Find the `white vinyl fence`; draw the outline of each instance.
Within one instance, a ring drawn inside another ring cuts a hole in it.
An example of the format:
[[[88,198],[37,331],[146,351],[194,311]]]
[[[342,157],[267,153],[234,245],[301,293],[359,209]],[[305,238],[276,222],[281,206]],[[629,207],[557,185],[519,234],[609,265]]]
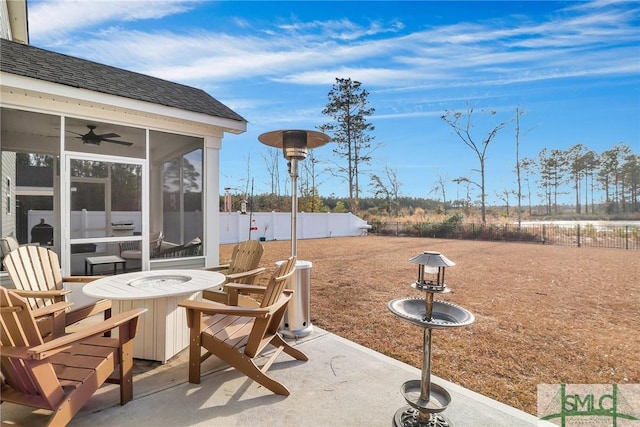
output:
[[[221,244],[234,243],[249,239],[258,240],[291,240],[291,214],[287,212],[256,212],[244,214],[234,212],[232,213],[220,213],[220,230],[219,239]],[[350,213],[310,213],[300,212],[297,217],[297,238],[302,239],[353,236],[365,235],[370,226],[367,222]],[[72,237],[76,238],[100,236],[105,236],[105,222],[104,213],[81,211],[71,213],[71,223]],[[111,222],[133,222],[133,231],[138,232],[142,230],[140,212],[112,212]],[[28,214],[28,231],[43,219],[46,223],[54,225],[53,211],[37,211],[31,210]],[[194,224],[198,222],[185,218],[186,224]]]
[[[243,214],[237,213],[220,213],[220,243],[234,243],[245,240],[291,240],[291,214],[280,212],[258,212]],[[365,234],[370,227],[367,222],[350,213],[308,213],[302,212],[297,215],[297,239],[322,238],[344,236],[356,236]]]

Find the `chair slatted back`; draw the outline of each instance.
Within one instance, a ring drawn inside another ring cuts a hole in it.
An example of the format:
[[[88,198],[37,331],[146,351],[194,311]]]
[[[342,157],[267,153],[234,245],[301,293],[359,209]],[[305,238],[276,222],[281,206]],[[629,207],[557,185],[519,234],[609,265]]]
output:
[[[264,246],[259,241],[253,240],[247,240],[236,245],[233,250],[230,264],[228,274],[234,274],[244,272],[258,268],[262,256],[264,252]]]
[[[283,292],[288,282],[295,271],[296,257],[291,257],[281,264],[271,277],[266,287],[260,307],[263,308],[270,308],[271,312],[269,316],[255,319],[244,350],[245,355],[252,358],[259,354],[272,339],[278,330],[288,302],[291,295],[284,295]]]
[[[58,290],[62,290],[63,286],[63,281],[58,258],[56,253],[44,247],[34,246],[23,246],[11,252],[4,260],[3,264],[12,282],[16,289],[37,291]],[[62,298],[57,300],[36,298],[29,298],[29,303],[32,309],[40,308],[63,300]]]
[[[0,354],[2,374],[7,384],[16,391],[32,398],[34,403],[42,401],[39,405],[50,408],[64,397],[64,392],[50,363],[19,359],[9,357],[5,354],[12,348],[30,348],[43,343],[40,333],[30,310],[28,302],[16,294],[9,293],[5,287],[0,287],[0,322],[1,328],[0,341],[2,350]],[[37,365],[38,378],[35,377],[33,368]]]
[[[284,261],[272,275],[267,286],[260,306],[263,308],[271,306],[276,303],[282,294],[290,278],[293,274],[295,270],[296,258],[291,256],[288,260]]]

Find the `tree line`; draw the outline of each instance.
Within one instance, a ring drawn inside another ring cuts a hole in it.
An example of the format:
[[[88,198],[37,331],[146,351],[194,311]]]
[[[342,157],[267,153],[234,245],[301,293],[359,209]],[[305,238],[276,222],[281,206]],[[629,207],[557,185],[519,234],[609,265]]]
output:
[[[575,213],[596,213],[596,206],[594,194],[598,189],[604,191],[604,203],[605,213],[617,213],[640,212],[640,156],[632,151],[630,147],[623,143],[618,143],[611,149],[598,153],[581,144],[577,144],[566,150],[546,149],[541,150],[537,158],[523,159],[522,166],[527,173],[536,174],[539,194],[545,201],[547,215],[558,212],[558,196],[570,188],[575,198]]]
[[[417,207],[443,210],[458,207],[468,208],[475,204],[471,197],[479,192],[479,208],[482,222],[486,222],[487,199],[486,160],[490,146],[499,132],[504,132],[509,123],[502,121],[487,125],[483,131],[475,128],[477,115],[496,116],[493,110],[475,110],[472,106],[463,111],[447,110],[441,116],[442,121],[450,127],[454,136],[472,152],[478,163],[473,176],[462,176],[449,180],[437,175],[432,192],[438,195],[439,200],[425,199],[414,199],[403,197],[396,170],[387,166],[369,175],[368,190],[372,197],[363,199],[362,179],[367,166],[371,166],[376,149],[382,145],[375,141],[374,127],[367,119],[376,112],[368,103],[368,93],[361,83],[347,78],[338,78],[328,93],[328,103],[322,112],[329,120],[317,128],[332,137],[334,158],[326,170],[321,170],[317,167],[319,163],[310,149],[308,159],[301,165],[299,209],[311,212],[345,210],[357,213],[375,209],[388,215],[398,216]],[[496,195],[509,214],[511,199],[515,197],[518,221],[524,211],[523,200],[527,203],[530,216],[535,205],[543,205],[547,216],[560,213],[559,196],[573,193],[575,214],[593,214],[597,211],[609,214],[640,212],[640,157],[621,141],[609,150],[598,153],[582,144],[577,144],[567,150],[543,148],[536,158],[519,158],[521,140],[531,129],[523,131],[521,121],[525,112],[516,106],[513,122],[515,151],[514,166],[516,189],[505,188]],[[259,198],[261,207],[282,209],[288,203],[280,197],[276,152],[264,159],[272,176],[272,193]],[[322,174],[327,172],[346,183],[348,198],[320,197],[318,187],[322,182]],[[448,181],[455,183],[467,190],[463,200],[448,200],[446,190]],[[596,202],[595,193],[604,193],[604,205]]]

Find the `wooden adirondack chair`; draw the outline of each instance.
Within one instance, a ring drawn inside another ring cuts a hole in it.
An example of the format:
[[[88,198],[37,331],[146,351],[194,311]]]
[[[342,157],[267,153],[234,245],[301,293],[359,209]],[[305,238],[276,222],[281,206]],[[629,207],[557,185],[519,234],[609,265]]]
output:
[[[290,395],[289,390],[285,386],[266,375],[267,370],[282,351],[299,360],[308,361],[307,356],[287,343],[278,332],[282,318],[293,291],[284,288],[295,270],[295,257],[291,257],[275,271],[266,287],[240,284],[229,284],[230,302],[234,302],[238,293],[249,292],[262,294],[262,301],[260,307],[242,307],[226,305],[210,301],[185,301],[179,304],[187,309],[187,323],[190,329],[189,370],[189,383],[200,384],[201,363],[213,354],[273,392],[282,395]],[[260,369],[254,361],[270,343],[277,349],[267,362]],[[201,347],[205,347],[206,353],[201,356]]]
[[[203,298],[217,302],[227,304],[228,302],[228,293],[226,283],[239,283],[251,285],[255,285],[258,277],[267,269],[263,267],[258,267],[262,256],[264,252],[264,248],[262,244],[255,240],[247,240],[236,245],[233,249],[230,263],[212,267],[206,268],[207,270],[219,272],[226,275],[226,280],[221,290],[211,289],[203,291]],[[255,306],[259,305],[254,300],[247,296],[241,294],[238,304],[244,306]]]
[[[47,248],[35,246],[22,246],[8,254],[3,261],[4,266],[15,288],[15,293],[27,299],[32,309],[41,308],[65,300],[65,296],[73,291],[63,288],[87,283],[98,278],[90,276],[62,276],[57,254]],[[104,312],[104,318],[108,319],[111,315],[111,301],[90,299],[81,294],[75,299],[83,304],[76,303],[65,313],[65,326],[70,325],[100,312]],[[64,334],[64,329],[54,330],[54,324],[46,318],[38,322],[43,337],[52,333],[55,337]],[[77,293],[82,293],[79,288]]]
[[[0,260],[2,260],[12,251],[22,246],[38,246],[40,243],[33,243],[21,245],[15,237],[11,236],[4,236],[0,241]],[[4,266],[0,266],[0,270],[4,270]]]
[[[117,315],[101,323],[71,334],[59,337],[44,344],[28,303],[25,299],[0,286],[0,357],[3,380],[0,397],[2,401],[54,411],[47,425],[52,426],[65,426],[92,396],[96,390],[106,382],[116,382],[120,384],[120,404],[123,405],[132,399],[133,338],[136,334],[138,319],[147,309],[138,308]],[[118,338],[103,337],[104,332],[118,328]],[[109,378],[115,372],[116,378]]]

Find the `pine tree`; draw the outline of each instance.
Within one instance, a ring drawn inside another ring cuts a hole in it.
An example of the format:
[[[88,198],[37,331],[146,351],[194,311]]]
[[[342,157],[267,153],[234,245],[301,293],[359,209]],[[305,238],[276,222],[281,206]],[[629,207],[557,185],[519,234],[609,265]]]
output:
[[[358,212],[358,202],[360,193],[359,178],[363,165],[370,164],[371,154],[379,145],[373,143],[374,137],[368,134],[374,130],[374,126],[367,122],[367,118],[373,114],[375,109],[368,106],[368,92],[361,87],[361,83],[347,78],[336,78],[336,82],[328,94],[329,101],[322,113],[333,120],[318,127],[328,134],[335,143],[333,153],[340,159],[331,170],[334,175],[344,178],[348,182],[350,210],[354,212]]]

